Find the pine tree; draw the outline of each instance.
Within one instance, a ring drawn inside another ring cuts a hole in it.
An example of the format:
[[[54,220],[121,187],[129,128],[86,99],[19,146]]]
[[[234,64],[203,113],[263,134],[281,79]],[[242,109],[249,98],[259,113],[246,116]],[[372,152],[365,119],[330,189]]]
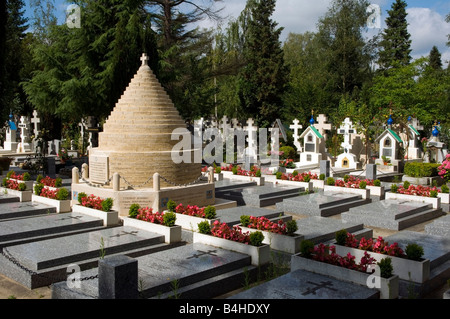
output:
[[[388,16],[386,20],[387,27],[382,34],[381,49],[379,53],[379,58],[378,63],[383,71],[397,65],[404,66],[409,64],[411,60],[411,44],[410,35],[407,29],[408,24],[407,21],[406,2],[402,0],[396,0],[392,5],[391,10],[388,10]]]
[[[430,67],[434,70],[442,70],[442,67],[441,54],[436,46],[433,46],[432,50],[430,52],[429,59],[429,63]]]
[[[248,1],[250,17],[247,28],[243,52],[244,58],[246,65],[240,74],[240,82],[239,95],[246,115],[254,118],[259,126],[267,127],[280,117],[280,112],[282,105],[282,95],[286,88],[287,77],[288,73],[284,63],[283,53],[279,38],[283,28],[277,28],[278,23],[272,20],[271,17],[275,9],[276,0]]]

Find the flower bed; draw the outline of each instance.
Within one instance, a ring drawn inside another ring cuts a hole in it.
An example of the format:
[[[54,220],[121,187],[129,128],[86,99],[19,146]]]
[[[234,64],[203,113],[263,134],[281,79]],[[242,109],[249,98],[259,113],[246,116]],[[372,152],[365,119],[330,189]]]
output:
[[[386,199],[401,199],[409,201],[416,201],[433,204],[433,208],[441,208],[441,198],[437,196],[441,191],[436,187],[428,187],[420,185],[406,185],[409,187],[404,187],[405,181],[404,185],[400,185],[394,184],[391,185],[391,191],[386,193]]]
[[[26,190],[32,190],[33,186],[33,181],[30,180],[30,174],[27,172],[26,172],[22,174],[17,174],[13,171],[9,171],[7,175],[7,181],[14,181],[19,184],[25,184],[26,186]],[[18,190],[18,188],[12,188],[17,185],[12,185],[12,187],[7,187],[13,189]]]
[[[262,176],[261,170],[256,166],[252,166],[252,169],[248,171],[243,169],[239,165],[233,166],[231,163],[230,165],[221,167],[221,170],[227,178],[238,180],[246,181],[250,180],[251,181],[256,181],[257,185],[259,186],[264,185],[264,180],[266,180]]]
[[[193,231],[198,231],[198,223],[205,221],[212,225],[215,221],[219,221],[215,217],[215,208],[211,206],[199,208],[199,207],[195,205],[191,205],[183,206],[180,202],[180,204],[176,206],[174,210],[176,217],[177,225],[180,225],[183,229],[187,229]],[[169,207],[170,205],[168,204],[169,211],[172,211]]]
[[[263,238],[259,238],[258,242],[259,246],[251,245],[252,237],[259,237],[257,233],[251,234],[248,232],[243,233],[241,227],[234,225],[233,227],[229,227],[226,223],[221,223],[217,220],[213,225],[213,227],[207,230],[203,229],[206,224],[199,224],[199,232],[193,232],[193,243],[200,243],[217,247],[250,255],[252,265],[259,266],[264,265],[270,262],[270,246],[266,244],[262,244]]]
[[[101,218],[104,222],[104,226],[113,226],[119,224],[119,215],[118,211],[112,211],[113,200],[111,198],[103,199],[92,194],[88,196],[82,192],[78,196],[78,204],[73,205],[72,210],[74,212],[85,214],[94,217]]]
[[[394,273],[399,276],[400,279],[421,283],[425,282],[430,277],[430,260],[426,259],[422,259],[423,250],[420,246],[412,244],[406,247],[406,254],[399,246],[397,242],[390,245],[380,236],[375,240],[362,238],[358,241],[355,236],[349,233],[346,233],[345,240],[338,240],[340,244],[336,244],[336,251],[339,255],[350,253],[360,259],[366,252],[369,252],[371,257],[378,261],[389,256],[391,259]]]
[[[123,217],[123,225],[138,228],[146,231],[153,232],[159,234],[164,235],[166,243],[175,243],[181,241],[182,227],[178,225],[175,225],[176,218],[175,214],[169,212],[165,213],[153,212],[153,209],[148,207],[144,208],[136,208],[136,214],[132,214],[130,209],[130,213],[129,217]]]
[[[271,221],[264,217],[258,217],[248,216],[248,223],[245,222],[240,226],[242,230],[248,232],[261,231],[264,236],[263,244],[269,244],[272,249],[281,251],[292,254],[299,253],[300,243],[304,238],[305,236],[293,234],[297,229],[297,225],[295,221],[284,222],[281,218],[277,223]],[[241,224],[244,218],[247,216],[241,216]],[[295,227],[291,226],[295,224]]]
[[[444,180],[444,184],[445,183],[450,181],[450,154],[448,154],[447,153],[446,158],[443,162],[438,168],[438,175]]]
[[[57,214],[58,213],[68,212],[71,211],[71,201],[69,198],[69,191],[65,188],[54,189],[46,187],[41,184],[37,184],[34,188],[34,192],[35,192],[32,196],[32,201],[41,203],[56,207]]]

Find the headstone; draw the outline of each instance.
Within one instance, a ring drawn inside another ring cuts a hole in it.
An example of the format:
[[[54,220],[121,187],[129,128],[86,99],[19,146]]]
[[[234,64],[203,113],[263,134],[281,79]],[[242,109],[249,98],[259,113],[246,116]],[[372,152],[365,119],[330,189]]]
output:
[[[138,299],[138,261],[128,256],[120,255],[100,259],[98,264],[99,270],[98,277],[99,275],[98,283],[99,299]]]
[[[300,153],[302,149],[301,144],[299,140],[300,136],[299,134],[299,130],[302,129],[303,126],[298,124],[301,122],[297,119],[294,119],[293,123],[295,124],[291,125],[290,126],[294,133],[293,134],[294,144],[296,147],[298,153]]]
[[[377,178],[377,165],[373,164],[367,164],[365,170],[366,168],[366,179],[372,180],[376,180]]]
[[[319,115],[317,118],[317,123],[315,124],[314,125],[321,135],[324,136],[324,139],[327,140],[327,136],[326,132],[327,130],[331,130],[332,127],[330,123],[327,123],[328,119],[327,118],[324,114],[319,114]]]
[[[329,160],[321,160],[320,163],[320,174],[324,174],[326,178],[329,177],[330,177],[330,169],[331,165]]]
[[[29,130],[29,122],[28,117],[22,116],[21,116],[19,125],[18,126],[20,129],[20,135],[21,141],[18,145],[17,148],[17,152],[20,153],[27,152],[31,151],[31,146],[29,142],[30,141]]]
[[[340,145],[344,148],[344,152],[338,156],[335,163],[335,167],[338,168],[356,169],[359,164],[355,155],[351,153],[352,147],[350,140],[351,134],[355,134],[356,130],[353,128],[353,124],[350,118],[346,118],[339,129],[338,134],[344,135],[344,142]]]
[[[56,169],[55,158],[53,157],[48,157],[46,158],[47,162],[46,169],[46,174],[49,176],[54,178],[56,174]]]
[[[425,232],[430,235],[439,236],[450,238],[450,215],[449,215],[438,218],[431,223],[425,225]]]
[[[244,128],[247,133],[247,143],[248,145],[246,149],[245,154],[246,161],[256,163],[257,161],[257,137],[256,135],[258,128],[257,126],[254,126],[255,123],[251,117],[247,121],[247,126]]]
[[[421,159],[421,152],[419,138],[420,140],[420,135],[419,131],[425,129],[420,124],[417,118],[411,118],[411,116],[408,120],[408,125],[406,135],[407,142],[403,144],[408,146],[406,156],[407,159]]]
[[[89,174],[90,182],[94,183],[98,183],[102,184],[109,180],[110,176],[108,175],[110,174],[109,169],[109,157],[107,156],[93,155],[95,156],[90,156],[89,161]]]
[[[40,130],[39,126],[40,122],[40,118],[38,117],[38,113],[35,109],[33,112],[33,117],[31,118],[31,122],[33,126],[33,134],[35,138],[37,138],[39,134]]]

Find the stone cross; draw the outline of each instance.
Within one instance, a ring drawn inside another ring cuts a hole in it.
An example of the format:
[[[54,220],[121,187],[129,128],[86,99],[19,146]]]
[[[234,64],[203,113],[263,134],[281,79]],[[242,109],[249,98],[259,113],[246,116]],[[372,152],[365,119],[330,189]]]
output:
[[[411,125],[419,131],[422,130],[424,130],[424,126],[422,125],[420,125],[419,120],[417,118],[413,118],[411,121]]]
[[[233,128],[239,128],[240,124],[239,120],[238,120],[235,118],[234,117],[231,121],[233,126]]]
[[[317,124],[314,124],[314,126],[324,138],[326,141],[326,136],[325,131],[327,130],[331,130],[331,128],[332,128],[330,123],[326,123],[328,119],[327,118],[324,114],[319,114],[319,116],[317,118]]]
[[[294,140],[294,144],[296,147],[298,152],[302,151],[301,150],[301,144],[299,140],[300,136],[299,134],[299,130],[303,128],[303,126],[298,124],[301,122],[297,119],[294,119],[293,123],[295,124],[289,126],[289,128],[293,130],[294,132],[293,136]]]
[[[221,122],[222,131],[222,135],[224,140],[228,137],[227,136],[229,128],[231,128],[230,124],[228,124],[228,120],[227,116],[224,115]]]
[[[333,291],[337,291],[337,289],[331,288],[333,285],[334,284],[330,281],[323,282],[325,281],[323,281],[319,283],[316,283],[308,281],[307,283],[314,285],[316,287],[310,288],[312,287],[308,287],[306,291],[303,293],[301,294],[305,296],[311,294],[316,295],[316,291],[325,288],[323,289],[328,289]]]
[[[145,53],[143,53],[140,59],[142,62],[142,66],[147,65],[147,60],[148,62],[149,58]]]
[[[254,157],[256,157],[256,140],[257,138],[255,133],[257,132],[257,127],[253,125],[254,123],[253,119],[249,118],[247,121],[247,125],[244,129],[247,131],[248,135],[248,151],[247,156]]]
[[[40,122],[40,117],[39,119],[38,114],[36,110],[34,110],[33,113],[33,118],[31,120],[32,125],[33,123],[34,128],[33,133],[35,137],[36,138],[37,138],[39,133],[39,129],[38,126]]]
[[[344,153],[349,153],[349,152],[352,148],[352,146],[350,142],[350,135],[355,133],[355,131],[353,128],[351,120],[347,117],[342,124],[338,131],[338,134],[344,135],[344,141],[341,145],[344,149]]]
[[[214,253],[218,252],[215,250],[208,250],[207,252],[201,251],[203,250],[199,250],[197,251],[201,253],[199,254],[195,254],[187,258],[188,259],[196,258],[194,259],[196,259],[202,256],[206,255],[213,256],[218,256]]]

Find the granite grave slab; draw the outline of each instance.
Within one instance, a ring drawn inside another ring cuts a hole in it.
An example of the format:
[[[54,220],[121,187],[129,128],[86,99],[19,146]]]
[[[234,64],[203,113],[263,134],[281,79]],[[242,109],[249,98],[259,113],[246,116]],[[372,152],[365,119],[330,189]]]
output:
[[[445,216],[438,218],[431,223],[425,225],[425,232],[430,235],[441,236],[448,238],[450,238],[450,215],[445,215]]]
[[[363,205],[371,202],[371,199],[364,199],[359,195],[346,193],[332,192],[325,194],[322,192],[317,192],[315,193],[307,194],[295,197],[284,199],[283,201],[276,204],[276,208],[295,215],[303,215],[327,217],[339,214],[349,210],[352,207]]]
[[[343,221],[339,219],[335,219],[317,216],[312,216],[305,218],[296,220],[298,229],[295,234],[303,235],[305,240],[310,240],[316,244],[320,243],[333,242],[335,241],[335,233],[340,230],[345,229],[350,233],[354,234],[358,238],[364,237],[367,238],[372,238],[373,230],[368,228],[364,228],[364,224],[360,223],[350,222]]]
[[[149,252],[170,247],[164,243],[164,236],[135,228],[122,226],[61,237],[12,246],[3,248],[0,258],[0,270],[2,274],[18,282],[31,289],[51,284],[51,283],[61,281],[61,277],[65,278],[67,266],[73,263],[85,268],[96,267],[98,259],[103,251],[107,255],[120,254],[128,255],[142,251]],[[11,262],[12,258],[22,266],[20,268]]]
[[[2,222],[0,228],[0,248],[7,246],[21,244],[33,241],[47,239],[62,236],[76,232],[81,232],[90,231],[103,228],[103,222],[100,218],[96,218],[81,214],[73,213],[66,213],[64,214],[51,214],[43,216],[5,221]]]
[[[243,215],[247,215],[257,217],[265,217],[269,219],[280,217],[284,215],[282,211],[278,209],[272,209],[256,207],[248,206],[239,206],[236,207],[219,210],[216,213],[216,218],[220,219],[220,223],[226,223],[230,226],[232,226],[240,223],[240,217]]]
[[[174,284],[177,284],[177,292],[181,298],[210,298],[231,290],[242,287],[242,281],[236,278],[243,275],[243,268],[252,269],[249,256],[207,245],[197,244],[187,245],[135,258],[138,262],[138,275],[140,298],[168,298],[174,294]],[[82,281],[79,289],[75,289],[70,293],[66,283],[62,282],[52,286],[52,294],[55,299],[61,296],[80,297],[75,294],[80,294],[92,298],[98,298],[98,279]],[[82,272],[81,277],[95,276],[98,269],[93,269]]]
[[[8,203],[0,204],[0,222],[5,220],[36,216],[41,215],[52,214],[56,214],[56,208],[45,204],[33,202],[14,202]]]
[[[281,201],[285,198],[294,197],[305,191],[305,187],[299,187],[279,185],[268,183],[262,186],[250,187],[239,189],[240,188],[224,190],[220,192],[216,192],[216,197],[225,199],[234,200],[240,205],[244,205],[258,207],[263,207],[273,205]]]
[[[19,202],[20,202],[20,198],[16,196],[12,195],[8,193],[6,193],[0,192],[0,204],[6,203]]]
[[[433,209],[432,205],[425,203],[401,200],[394,200],[389,199],[375,202],[366,205],[353,208],[341,215],[342,220],[363,223],[366,225],[376,227],[393,230],[401,230],[441,216],[443,214],[442,209]]]
[[[379,291],[364,286],[338,280],[330,277],[301,270],[296,270],[284,275],[252,288],[248,289],[229,298],[230,299],[253,299],[257,300],[262,299],[379,299]]]

